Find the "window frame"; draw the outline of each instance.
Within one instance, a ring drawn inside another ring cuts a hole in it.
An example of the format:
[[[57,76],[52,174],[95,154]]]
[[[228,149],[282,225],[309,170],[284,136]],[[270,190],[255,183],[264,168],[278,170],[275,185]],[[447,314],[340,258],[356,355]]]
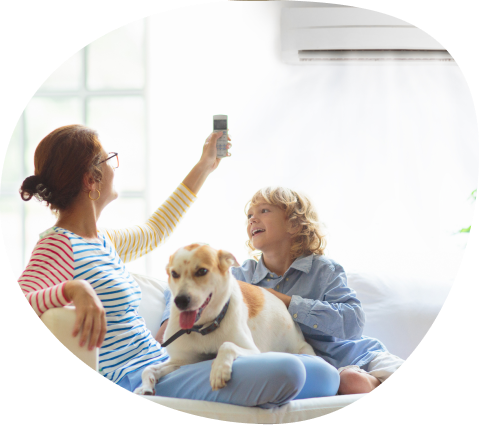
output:
[[[143,87],[135,89],[108,89],[98,90],[88,89],[88,50],[90,45],[85,46],[81,52],[80,87],[76,89],[45,90],[41,88],[31,98],[44,98],[48,99],[75,98],[81,102],[81,124],[85,125],[88,121],[88,103],[92,98],[105,97],[126,97],[133,96],[142,98],[145,106],[144,110],[143,123],[145,150],[145,160],[143,169],[145,184],[143,190],[131,191],[120,191],[121,198],[132,198],[141,199],[144,203],[145,211],[149,211],[149,203],[148,199],[149,187],[148,179],[149,171],[149,142],[148,127],[149,105],[147,93],[149,80],[148,75],[148,18],[143,18],[142,41],[143,58],[142,63],[144,79]],[[27,251],[26,218],[26,204],[19,199],[18,193],[14,190],[1,187],[0,192],[1,196],[11,200],[17,198],[21,204],[20,208],[21,214],[21,228],[19,229],[21,241],[21,263],[24,270],[31,254]],[[28,120],[25,113],[27,105],[19,120],[17,125],[19,133],[18,138],[20,142],[19,150],[22,161],[19,165],[21,176],[27,177],[28,168],[27,164],[32,161],[32,158],[26,158],[27,146],[27,136]],[[151,263],[146,256],[145,261],[146,274],[151,269]],[[17,184],[20,188],[21,181]]]

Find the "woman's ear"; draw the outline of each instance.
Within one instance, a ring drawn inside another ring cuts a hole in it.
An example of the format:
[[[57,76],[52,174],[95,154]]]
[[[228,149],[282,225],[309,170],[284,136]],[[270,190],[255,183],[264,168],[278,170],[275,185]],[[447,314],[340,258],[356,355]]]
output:
[[[83,179],[83,184],[85,188],[86,191],[96,190],[95,185],[97,183],[94,179],[91,173],[88,172],[84,174]]]

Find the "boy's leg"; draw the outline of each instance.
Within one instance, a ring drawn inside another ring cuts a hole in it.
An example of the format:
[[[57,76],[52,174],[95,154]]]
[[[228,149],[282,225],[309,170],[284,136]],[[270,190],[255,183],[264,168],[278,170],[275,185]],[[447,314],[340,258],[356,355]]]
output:
[[[301,360],[305,367],[306,371],[306,381],[301,391],[294,399],[303,399],[317,397],[333,396],[337,394],[339,386],[340,379],[338,371],[335,368],[320,357],[308,355],[295,355]]]
[[[338,394],[349,394],[368,393],[394,373],[405,361],[388,352],[381,352],[362,369],[354,365],[349,366],[339,369],[340,377],[340,385]]]
[[[338,395],[357,394],[362,394],[371,392],[375,388],[380,385],[380,381],[375,377],[369,374],[369,373],[355,365],[352,365],[339,369],[340,377],[340,383],[338,391]]]
[[[278,353],[265,353],[251,356],[239,357],[233,362],[233,370],[231,379],[224,388],[213,392],[209,383],[212,360],[184,366],[160,379],[155,388],[156,395],[169,397],[220,402],[249,407],[254,406],[269,408],[280,406],[292,400],[303,388],[306,378],[306,373],[304,365],[297,357],[290,354]],[[123,380],[118,384],[132,391],[141,384],[141,371],[128,375],[129,384],[122,385]]]

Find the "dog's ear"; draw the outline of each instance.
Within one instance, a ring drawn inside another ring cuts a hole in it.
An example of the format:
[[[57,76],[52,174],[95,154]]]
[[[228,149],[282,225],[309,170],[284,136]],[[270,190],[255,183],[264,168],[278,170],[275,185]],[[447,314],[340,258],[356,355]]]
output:
[[[221,273],[224,274],[229,270],[229,268],[233,266],[237,267],[240,265],[239,264],[236,259],[232,254],[228,252],[223,250],[219,250],[217,255],[218,255],[219,268]]]
[[[169,277],[170,275],[170,270],[173,257],[173,256],[172,254],[169,258],[168,264],[166,266],[166,272]]]

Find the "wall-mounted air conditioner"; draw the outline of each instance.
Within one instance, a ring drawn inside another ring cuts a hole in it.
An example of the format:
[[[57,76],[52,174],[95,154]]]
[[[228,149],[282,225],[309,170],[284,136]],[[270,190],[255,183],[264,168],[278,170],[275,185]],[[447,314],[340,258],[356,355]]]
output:
[[[412,63],[433,63],[454,64],[454,60],[440,44],[422,30],[394,17],[364,9],[332,5],[324,7],[284,7],[281,13],[281,45],[283,61],[292,64],[332,64],[357,62],[368,63]]]

